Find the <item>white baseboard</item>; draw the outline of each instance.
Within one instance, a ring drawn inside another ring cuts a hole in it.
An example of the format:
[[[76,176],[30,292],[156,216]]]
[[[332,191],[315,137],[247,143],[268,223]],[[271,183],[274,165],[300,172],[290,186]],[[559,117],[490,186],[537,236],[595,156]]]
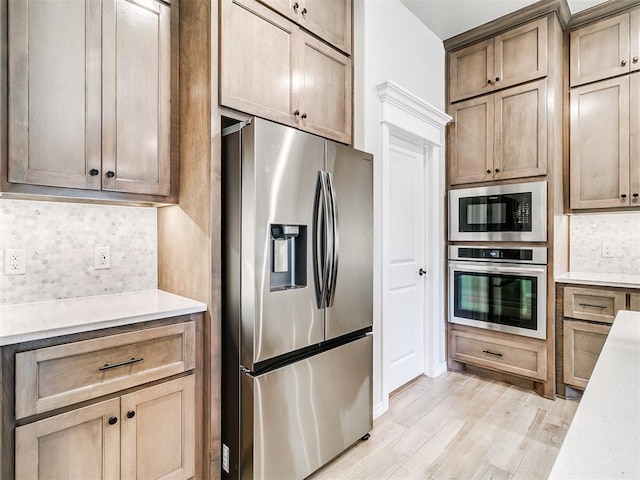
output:
[[[388,409],[389,408],[385,408],[384,402],[381,402],[376,405],[374,405],[373,412],[373,419],[375,419],[379,417],[385,413]]]
[[[447,371],[447,366],[446,362],[444,362],[437,365],[436,365],[432,372],[427,372],[427,376],[431,378],[433,378],[437,377],[441,375]]]

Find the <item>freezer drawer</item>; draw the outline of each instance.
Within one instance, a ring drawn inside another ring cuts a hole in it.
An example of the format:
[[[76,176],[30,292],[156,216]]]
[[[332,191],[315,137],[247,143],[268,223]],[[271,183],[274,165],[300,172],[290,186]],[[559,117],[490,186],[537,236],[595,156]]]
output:
[[[241,438],[243,459],[240,465],[240,477],[260,479],[302,479],[329,461],[372,429],[372,335],[367,335],[351,342],[257,377],[243,375],[241,407],[242,411]]]

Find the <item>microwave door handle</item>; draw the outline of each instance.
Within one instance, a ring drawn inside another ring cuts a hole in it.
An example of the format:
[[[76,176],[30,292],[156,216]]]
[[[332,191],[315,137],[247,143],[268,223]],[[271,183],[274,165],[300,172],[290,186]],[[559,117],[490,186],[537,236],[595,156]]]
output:
[[[463,264],[454,262],[450,262],[450,267],[461,270],[496,273],[514,273],[518,274],[527,273],[531,273],[535,274],[544,273],[545,266],[532,267],[523,265],[524,266],[497,266],[482,264],[475,265]]]

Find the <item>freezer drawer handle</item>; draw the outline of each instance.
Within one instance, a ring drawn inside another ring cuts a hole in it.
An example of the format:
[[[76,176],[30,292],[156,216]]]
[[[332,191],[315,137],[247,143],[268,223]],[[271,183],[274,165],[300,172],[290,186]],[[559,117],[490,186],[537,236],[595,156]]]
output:
[[[123,366],[136,363],[143,361],[143,357],[139,357],[135,358],[131,358],[131,359],[116,363],[112,364],[106,364],[100,367],[99,366],[99,371],[103,371]]]

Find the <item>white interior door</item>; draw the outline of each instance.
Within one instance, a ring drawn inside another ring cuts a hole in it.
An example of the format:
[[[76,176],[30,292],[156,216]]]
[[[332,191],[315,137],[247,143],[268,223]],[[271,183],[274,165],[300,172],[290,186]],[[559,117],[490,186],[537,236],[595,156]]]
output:
[[[424,354],[425,284],[426,278],[424,274],[426,241],[425,234],[425,148],[391,135],[389,153],[388,190],[386,233],[388,244],[386,266],[388,279],[384,304],[384,336],[386,362],[385,389],[388,394],[424,372],[425,359]]]

